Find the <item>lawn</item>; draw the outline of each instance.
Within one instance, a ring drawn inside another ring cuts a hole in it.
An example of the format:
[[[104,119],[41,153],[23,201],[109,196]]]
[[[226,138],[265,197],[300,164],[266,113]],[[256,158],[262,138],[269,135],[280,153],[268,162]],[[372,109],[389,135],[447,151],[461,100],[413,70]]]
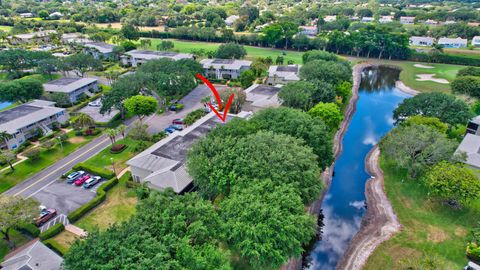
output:
[[[286,64],[290,60],[297,64],[301,64],[303,52],[296,51],[267,48],[250,46],[244,46],[247,52],[247,59],[252,60],[258,57],[271,57],[274,62],[277,56],[283,56]],[[191,53],[193,49],[216,50],[221,43],[217,43],[194,41],[170,40],[174,42],[174,47],[173,49],[183,53]],[[163,40],[161,39],[152,39],[150,49],[156,50],[157,44]]]
[[[131,176],[129,172],[121,176],[119,183],[114,187],[108,191],[106,199],[104,202],[78,221],[75,225],[88,231],[91,231],[96,228],[103,230],[107,229],[110,225],[128,220],[136,211],[135,207],[137,202],[137,198],[133,189],[128,189],[126,186],[126,182]]]
[[[466,66],[443,64],[429,63],[406,61],[394,61],[351,57],[350,60],[355,63],[357,62],[364,61],[372,63],[377,63],[398,66],[402,68],[402,72],[400,74],[400,80],[406,85],[416,90],[423,92],[440,92],[449,93],[451,90],[450,84],[444,84],[432,81],[417,81],[417,74],[434,74],[434,78],[445,79],[451,83],[455,78],[458,71]],[[423,68],[415,67],[414,64],[420,64],[433,67],[434,68]]]
[[[13,230],[11,230],[10,236],[14,243],[15,243],[16,247],[19,247],[23,245],[29,241],[29,239],[25,236],[17,231]],[[0,238],[0,262],[4,260],[3,259],[9,252],[10,254],[10,250],[6,241],[2,238],[1,240]]]
[[[0,30],[3,31],[8,32],[13,28],[12,26],[0,25]]]
[[[368,261],[365,269],[406,269],[406,265],[402,265],[402,261],[408,260],[413,261],[423,258],[432,258],[442,262],[443,266],[438,269],[463,269],[466,263],[465,251],[468,233],[477,224],[480,213],[480,199],[476,201],[469,207],[462,210],[454,210],[447,206],[435,201],[427,199],[427,190],[418,181],[406,179],[406,171],[396,169],[392,164],[382,161],[382,167],[385,174],[385,186],[388,197],[403,227],[401,232],[397,234],[390,240],[384,243],[377,248]]]
[[[68,133],[70,140],[63,143],[63,151],[59,145],[50,150],[41,150],[40,157],[36,160],[33,161],[29,159],[17,165],[14,171],[8,170],[0,174],[0,194],[31,176],[50,166],[60,159],[65,157],[76,150],[80,147],[86,144],[97,136],[79,137],[74,135],[74,130]]]
[[[61,247],[63,251],[68,251],[68,250],[73,243],[78,239],[80,239],[78,236],[68,231],[64,230],[59,234],[51,238],[46,241],[55,242]]]
[[[114,163],[116,172],[118,174],[124,169],[128,167],[125,163],[130,159],[136,155],[135,148],[140,142],[140,141],[133,140],[128,138],[117,140],[117,144],[124,144],[128,147],[120,153],[114,154],[110,152],[110,146],[106,148],[92,158],[88,159],[85,163],[91,166],[97,166],[95,167],[105,168],[113,171],[112,162],[112,158]],[[149,142],[148,146],[152,145]]]

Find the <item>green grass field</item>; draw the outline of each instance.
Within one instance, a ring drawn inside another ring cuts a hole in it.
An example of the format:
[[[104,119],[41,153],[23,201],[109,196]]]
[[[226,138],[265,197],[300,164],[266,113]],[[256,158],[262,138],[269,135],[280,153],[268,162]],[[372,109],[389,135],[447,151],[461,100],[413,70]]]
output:
[[[403,227],[401,232],[388,241],[379,246],[369,259],[365,268],[370,270],[391,269],[407,269],[406,261],[415,261],[420,259],[433,258],[442,263],[442,267],[436,269],[462,269],[466,263],[465,250],[467,242],[467,237],[471,229],[476,226],[480,215],[480,199],[472,203],[472,205],[461,210],[454,210],[447,206],[427,198],[427,189],[417,180],[407,179],[405,171],[396,169],[392,164],[382,161],[382,168],[385,174],[385,186],[388,197]]]
[[[135,207],[137,202],[137,198],[133,190],[126,187],[126,181],[131,177],[130,173],[127,173],[121,177],[119,183],[114,187],[108,191],[106,199],[104,202],[78,221],[75,225],[88,231],[91,231],[96,228],[104,230],[113,224],[122,222],[128,220],[136,211]]]
[[[259,47],[248,46],[244,46],[247,52],[247,59],[252,60],[258,57],[271,57],[275,62],[276,56],[283,56],[286,64],[290,60],[297,64],[301,64],[303,52],[267,48]],[[193,49],[216,50],[221,43],[215,43],[194,41],[174,40],[170,40],[174,42],[174,50],[184,53],[191,53]],[[151,39],[151,44],[150,49],[156,50],[157,44],[163,39]]]

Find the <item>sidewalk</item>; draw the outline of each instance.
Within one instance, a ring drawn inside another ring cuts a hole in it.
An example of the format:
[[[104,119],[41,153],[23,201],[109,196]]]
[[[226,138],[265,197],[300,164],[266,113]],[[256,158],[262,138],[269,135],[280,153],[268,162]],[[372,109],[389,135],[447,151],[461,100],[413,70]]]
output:
[[[87,232],[84,230],[74,225],[70,224],[66,226],[65,225],[65,230],[70,232],[76,235],[81,237],[85,237],[87,236]]]

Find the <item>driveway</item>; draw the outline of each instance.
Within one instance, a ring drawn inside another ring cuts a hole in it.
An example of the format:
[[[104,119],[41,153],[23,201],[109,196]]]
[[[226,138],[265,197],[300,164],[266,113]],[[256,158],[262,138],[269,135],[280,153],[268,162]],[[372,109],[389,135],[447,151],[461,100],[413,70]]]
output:
[[[100,112],[100,107],[96,107],[87,105],[78,112],[84,113],[92,117],[95,121],[95,122],[102,123],[106,123],[110,121],[119,111],[115,109],[111,109],[113,110],[109,113],[106,113],[102,115]]]

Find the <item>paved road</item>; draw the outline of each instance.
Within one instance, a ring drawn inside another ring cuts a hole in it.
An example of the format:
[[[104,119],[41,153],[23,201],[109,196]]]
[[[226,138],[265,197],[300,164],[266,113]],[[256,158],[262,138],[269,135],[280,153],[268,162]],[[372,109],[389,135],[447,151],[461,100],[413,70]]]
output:
[[[58,161],[46,169],[22,182],[4,193],[15,196],[32,197],[59,179],[65,173],[71,170],[72,167],[78,163],[83,162],[95,155],[110,145],[110,140],[106,135],[102,135],[87,144],[66,157]],[[169,125],[173,119],[185,117],[189,112],[202,107],[200,100],[211,92],[205,85],[200,85],[188,95],[183,98],[180,102],[185,104],[185,109],[177,113],[173,112],[168,112],[161,115],[154,115],[144,120],[149,126],[149,132],[153,134],[161,131]],[[136,119],[131,119],[126,124],[130,126]]]

